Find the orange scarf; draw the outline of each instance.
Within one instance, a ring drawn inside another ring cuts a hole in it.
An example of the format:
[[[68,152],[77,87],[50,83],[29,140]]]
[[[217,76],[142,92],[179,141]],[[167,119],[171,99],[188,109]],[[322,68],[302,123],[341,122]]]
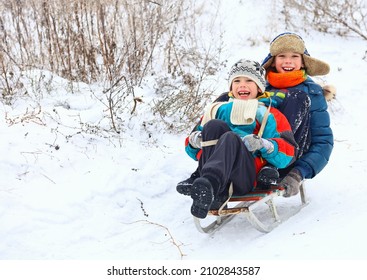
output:
[[[303,82],[307,79],[307,75],[305,71],[306,70],[298,70],[289,72],[282,73],[278,73],[270,71],[267,75],[267,79],[268,81],[273,87],[283,89],[281,88],[286,88],[295,86]]]

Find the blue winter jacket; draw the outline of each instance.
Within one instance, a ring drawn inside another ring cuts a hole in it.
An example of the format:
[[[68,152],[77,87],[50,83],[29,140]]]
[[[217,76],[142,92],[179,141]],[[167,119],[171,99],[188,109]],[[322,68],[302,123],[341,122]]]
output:
[[[311,141],[309,149],[292,165],[300,171],[304,178],[312,178],[318,174],[328,163],[333,147],[334,142],[333,135],[330,125],[330,117],[327,108],[327,103],[323,94],[323,90],[320,85],[316,84],[309,76],[304,82],[296,86],[288,88],[286,89],[298,89],[307,93],[311,100],[311,105],[310,112],[311,116],[310,125]],[[271,91],[275,89],[275,88],[268,84],[266,90]]]

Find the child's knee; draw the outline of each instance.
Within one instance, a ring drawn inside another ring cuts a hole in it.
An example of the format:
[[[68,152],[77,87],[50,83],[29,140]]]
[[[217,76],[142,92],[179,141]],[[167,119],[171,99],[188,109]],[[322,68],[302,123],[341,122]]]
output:
[[[230,131],[230,129],[228,125],[223,121],[221,120],[220,120],[215,119],[211,120],[204,125],[202,133],[204,141],[205,140],[214,139],[213,137],[219,138],[221,135],[229,131]]]

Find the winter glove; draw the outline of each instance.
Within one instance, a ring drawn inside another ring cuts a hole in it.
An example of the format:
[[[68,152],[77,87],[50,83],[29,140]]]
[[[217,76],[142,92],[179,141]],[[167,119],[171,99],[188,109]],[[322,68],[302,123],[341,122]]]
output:
[[[194,148],[201,148],[202,137],[201,132],[202,131],[196,131],[192,132],[189,136],[189,144]]]
[[[270,153],[274,151],[274,147],[273,143],[268,140],[261,138],[257,135],[251,134],[243,137],[242,139],[245,145],[250,152],[257,151],[255,150],[260,150],[261,148],[265,148],[267,151],[267,153]]]
[[[294,196],[294,195],[298,194],[300,186],[301,186],[303,179],[300,173],[297,169],[293,168],[283,179],[279,184],[279,185],[284,187],[285,188],[285,192],[283,196],[286,197]]]

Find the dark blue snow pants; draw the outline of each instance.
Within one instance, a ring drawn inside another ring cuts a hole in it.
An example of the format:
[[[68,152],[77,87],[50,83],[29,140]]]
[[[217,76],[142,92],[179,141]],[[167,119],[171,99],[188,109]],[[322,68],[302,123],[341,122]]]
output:
[[[253,189],[256,176],[254,157],[252,155],[247,149],[242,140],[236,133],[232,132],[228,126],[224,121],[213,119],[204,125],[202,133],[202,138],[204,142],[206,141],[218,139],[217,144],[205,147],[202,148],[202,153],[199,164],[199,171],[201,176],[214,178],[219,184],[218,189],[214,189],[214,193],[215,197],[220,197],[228,195],[228,188],[230,183],[233,182],[233,195],[244,195],[248,193]]]

